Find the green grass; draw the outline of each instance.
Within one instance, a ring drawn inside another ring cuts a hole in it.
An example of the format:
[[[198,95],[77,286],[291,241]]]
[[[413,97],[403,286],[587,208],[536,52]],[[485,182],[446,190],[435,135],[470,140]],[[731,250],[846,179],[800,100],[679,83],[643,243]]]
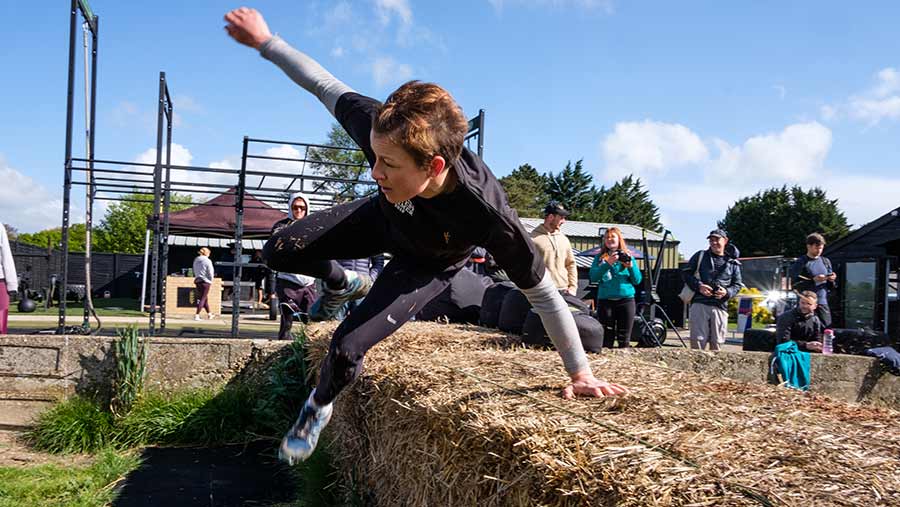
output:
[[[92,300],[98,316],[140,316],[145,314],[139,310],[139,300],[128,298],[112,298],[108,299],[100,298],[96,298]],[[82,302],[71,301],[67,301],[66,316],[82,316],[84,311]],[[38,302],[36,310],[30,315],[58,315],[59,310],[57,306],[53,306],[48,309],[44,309],[43,302]],[[18,312],[18,305],[14,303],[10,305],[10,314],[29,315]]]
[[[20,507],[24,506],[41,507],[94,507],[110,503],[113,498],[113,486],[116,481],[139,466],[139,459],[130,453],[117,453],[108,449],[99,453],[91,465],[82,467],[61,467],[57,465],[42,465],[30,467],[0,467],[0,507]]]
[[[73,397],[55,405],[49,410],[40,415],[35,426],[28,434],[28,438],[36,449],[59,454],[97,451],[111,444],[113,436],[113,416],[97,402],[81,397]]]

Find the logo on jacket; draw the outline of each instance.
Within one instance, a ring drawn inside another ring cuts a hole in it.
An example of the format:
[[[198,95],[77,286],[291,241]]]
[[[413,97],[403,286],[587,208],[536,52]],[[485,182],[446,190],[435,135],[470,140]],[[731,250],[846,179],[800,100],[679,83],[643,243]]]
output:
[[[443,234],[444,239],[446,244],[449,244],[450,235],[449,231],[445,231]]]
[[[396,203],[395,206],[401,213],[405,213],[412,216],[414,212],[414,205],[410,200],[406,200],[401,202]]]

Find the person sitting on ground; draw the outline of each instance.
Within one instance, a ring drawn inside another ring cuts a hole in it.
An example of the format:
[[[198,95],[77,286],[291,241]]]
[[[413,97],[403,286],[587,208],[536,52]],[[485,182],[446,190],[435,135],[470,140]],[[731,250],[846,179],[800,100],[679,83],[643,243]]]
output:
[[[320,371],[319,381],[281,445],[278,455],[290,464],[309,458],[332,413],[334,400],[360,373],[366,351],[396,331],[430,300],[442,292],[468,260],[475,245],[483,245],[524,292],[540,316],[561,357],[570,381],[562,395],[614,396],[628,392],[621,386],[595,378],[579,338],[575,322],[516,214],[509,205],[502,187],[481,159],[463,146],[468,121],[448,91],[434,84],[411,81],[398,88],[384,103],[357,93],[324,69],[320,64],[270,32],[261,14],[254,9],[240,8],[226,13],[227,31],[235,40],[259,51],[262,56],[279,66],[290,78],[319,99],[364,152],[379,190],[375,195],[335,206],[280,229],[266,244],[263,252],[271,269],[297,271],[322,279],[324,288],[316,310],[323,316],[332,315],[347,301],[365,297],[358,307],[336,328]],[[367,276],[344,270],[332,259],[368,257],[386,251],[394,256],[373,286]]]
[[[305,323],[309,321],[310,310],[317,297],[315,278],[307,275],[278,270],[276,274],[276,295],[278,299],[280,313],[279,340],[291,340],[291,331],[295,318]],[[272,236],[276,235],[283,229],[308,216],[309,208],[309,199],[300,192],[291,194],[289,201],[289,216],[275,223],[272,228]]]
[[[210,310],[208,299],[210,288],[213,282],[214,274],[213,262],[208,258],[212,251],[208,247],[203,247],[198,250],[198,255],[194,260],[192,266],[196,291],[196,312],[194,318],[197,321],[201,320],[200,314],[202,309],[206,311],[208,319],[213,319],[214,315]]]
[[[545,218],[543,223],[539,225],[532,231],[531,236],[538,251],[542,255],[546,269],[559,290],[575,295],[578,287],[578,277],[577,268],[569,239],[560,230],[570,212],[562,204],[556,201],[550,201],[544,209]]]
[[[821,352],[823,345],[821,339],[822,333],[826,327],[817,315],[817,293],[810,291],[803,291],[799,296],[798,305],[790,311],[784,313],[778,317],[776,327],[776,342],[780,344],[793,340],[801,350],[812,352]]]
[[[832,321],[830,309],[827,298],[828,289],[834,289],[837,275],[832,268],[830,260],[822,255],[826,243],[824,236],[818,233],[812,233],[806,237],[806,254],[801,256],[791,265],[790,270],[791,281],[793,289],[798,292],[810,290],[815,292],[818,299],[817,314],[824,325],[830,326]]]
[[[597,284],[597,295],[596,300],[597,318],[604,327],[604,347],[611,348],[616,337],[620,348],[629,347],[636,310],[635,298],[635,286],[641,283],[642,275],[638,268],[621,232],[616,226],[606,231],[600,252],[595,256],[589,272],[590,281]]]

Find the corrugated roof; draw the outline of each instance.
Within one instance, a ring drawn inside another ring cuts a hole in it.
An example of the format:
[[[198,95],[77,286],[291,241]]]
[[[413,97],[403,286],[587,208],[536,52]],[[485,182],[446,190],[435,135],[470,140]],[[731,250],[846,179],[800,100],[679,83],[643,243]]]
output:
[[[233,238],[213,238],[173,235],[168,236],[168,245],[182,246],[199,247],[205,246],[212,248],[229,248],[229,245],[234,242]],[[242,249],[262,249],[266,240],[254,239],[242,239]]]
[[[621,230],[626,240],[633,241],[642,239],[642,228],[633,225],[575,221],[566,220],[560,230],[567,236],[588,237],[599,238],[598,229],[601,227],[607,228],[616,227]],[[539,225],[543,223],[543,219],[537,218],[519,218],[522,223],[529,232]],[[647,229],[646,234],[649,241],[662,241],[662,234]],[[671,233],[668,241],[677,241]]]

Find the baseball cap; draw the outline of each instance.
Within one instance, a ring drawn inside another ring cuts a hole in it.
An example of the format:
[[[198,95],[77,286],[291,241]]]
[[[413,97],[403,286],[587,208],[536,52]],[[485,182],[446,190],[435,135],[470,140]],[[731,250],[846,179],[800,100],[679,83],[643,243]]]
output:
[[[722,229],[714,229],[708,234],[707,239],[713,236],[717,236],[723,238],[728,239],[728,237],[727,232]]]
[[[556,214],[565,217],[567,217],[570,213],[560,202],[553,200],[546,205],[544,212],[545,216],[551,214]]]

